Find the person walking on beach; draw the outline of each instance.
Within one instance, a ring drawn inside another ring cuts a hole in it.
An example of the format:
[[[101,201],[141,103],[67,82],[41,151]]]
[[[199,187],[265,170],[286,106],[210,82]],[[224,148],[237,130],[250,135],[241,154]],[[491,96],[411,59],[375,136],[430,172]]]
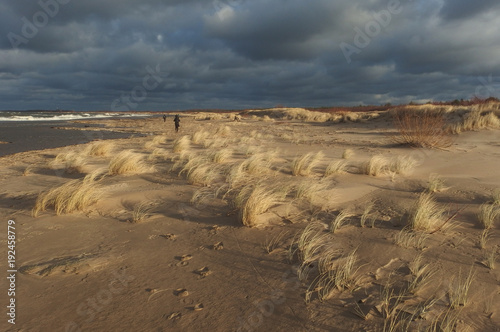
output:
[[[175,132],[178,132],[180,125],[180,118],[178,114],[176,116],[175,114],[174,120],[173,120],[175,124]]]
[[[163,115],[163,119],[165,123],[166,121],[167,116],[165,115]]]

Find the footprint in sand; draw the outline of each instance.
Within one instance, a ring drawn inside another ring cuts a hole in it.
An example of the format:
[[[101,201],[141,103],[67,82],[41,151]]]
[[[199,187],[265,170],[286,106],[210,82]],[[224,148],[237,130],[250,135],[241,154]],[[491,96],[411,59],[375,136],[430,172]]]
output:
[[[189,254],[185,254],[187,255],[178,256],[175,258],[181,261],[177,263],[176,266],[186,266],[190,263],[187,262],[193,258],[193,256]]]
[[[181,297],[187,297],[189,294],[190,293],[186,290],[188,289],[183,288],[179,288],[174,291],[174,295]]]
[[[180,319],[182,315],[180,312],[174,312],[167,316],[167,319],[170,320],[175,320],[173,321]]]
[[[223,243],[224,242],[219,242],[217,243],[212,246],[213,250],[220,250],[224,248]]]
[[[204,278],[212,273],[212,271],[210,271],[208,267],[203,267],[201,268],[194,271],[194,272],[200,276],[199,278]]]
[[[176,236],[176,235],[169,233],[165,234],[159,236],[169,240],[175,240]]]
[[[204,306],[202,303],[200,303],[196,304],[196,305],[192,307],[192,310],[197,311],[199,311],[203,310]]]

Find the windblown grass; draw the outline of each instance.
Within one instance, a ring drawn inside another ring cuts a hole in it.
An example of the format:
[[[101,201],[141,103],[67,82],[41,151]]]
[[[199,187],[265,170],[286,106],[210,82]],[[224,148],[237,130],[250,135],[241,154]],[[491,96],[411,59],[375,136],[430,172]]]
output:
[[[319,164],[324,155],[325,154],[321,151],[314,153],[315,152],[310,152],[302,156],[295,158],[292,162],[292,175],[296,176],[301,175],[307,175],[311,174],[312,170]]]
[[[287,193],[276,188],[272,188],[261,184],[255,185],[247,185],[238,193],[234,199],[234,206],[239,209],[239,218],[243,225],[250,227],[260,226],[257,217],[257,216],[268,211],[272,207],[283,202]]]
[[[130,150],[126,150],[121,152],[111,159],[109,165],[109,174],[113,175],[130,174],[137,174],[150,172],[152,169],[152,167],[146,164],[143,156],[134,152]]]
[[[437,174],[430,174],[426,190],[431,193],[440,192],[445,190],[446,189],[444,180]]]
[[[473,281],[475,276],[475,273],[472,266],[468,275],[463,278],[461,269],[459,272],[458,277],[451,282],[450,287],[448,291],[449,303],[450,307],[453,309],[459,308],[461,306],[465,306],[468,302],[468,294]]]
[[[136,204],[132,212],[132,222],[135,223],[139,223],[143,221],[149,217],[152,209],[151,203],[148,201],[143,201],[141,202]]]
[[[76,179],[68,182],[58,187],[53,188],[46,192],[40,194],[37,199],[34,207],[32,211],[32,216],[37,217],[40,212],[46,211],[48,207],[53,207],[57,215],[65,214],[84,210],[95,203],[101,198],[103,193],[98,180],[96,180],[99,175],[96,173],[91,173],[83,179]]]
[[[438,205],[435,201],[431,193],[427,193],[423,192],[419,197],[410,210],[408,219],[409,223],[409,227],[413,230],[428,231],[433,230],[437,228],[437,224],[441,219],[443,215],[444,211]]]
[[[167,137],[163,135],[158,135],[154,137],[153,138],[152,140],[145,143],[144,147],[149,150],[155,148],[161,144],[164,144],[166,141]]]
[[[493,228],[496,219],[497,219],[500,214],[500,207],[495,205],[496,204],[484,204],[480,206],[480,207],[478,215],[478,219],[481,225],[484,229],[489,229]]]
[[[464,118],[463,122],[448,126],[449,133],[458,134],[465,131],[474,131],[491,128],[493,129],[500,128],[500,119],[492,112],[484,113],[481,109],[477,108],[467,113]]]
[[[230,149],[226,148],[218,150],[210,151],[208,155],[209,155],[210,160],[215,163],[223,163],[225,162],[232,157],[233,153],[234,152]]]
[[[421,232],[416,232],[406,229],[408,228],[404,228],[394,236],[394,242],[395,244],[405,248],[415,248],[421,250],[425,248],[425,242],[428,238],[428,234]]]
[[[352,158],[355,154],[355,152],[351,149],[346,149],[343,151],[342,158],[343,159],[348,159]]]
[[[207,131],[203,130],[197,130],[192,136],[192,143],[197,144],[203,144],[205,141],[210,135],[211,134]]]
[[[324,176],[327,177],[335,175],[347,173],[346,172],[348,164],[345,160],[336,160],[331,162],[330,162],[325,171]]]
[[[74,152],[67,152],[63,153],[59,153],[56,157],[51,163],[51,166],[56,167],[59,165],[63,165],[66,172],[71,173],[85,173],[85,165],[87,164],[87,160],[84,153]]]
[[[374,155],[369,161],[365,162],[361,165],[361,173],[372,176],[379,176],[385,174],[386,174],[390,171],[390,167],[391,163],[388,159],[381,155]]]
[[[331,222],[330,225],[330,233],[334,233],[347,222],[349,218],[353,216],[354,215],[346,210],[341,210],[337,215]]]
[[[190,147],[190,138],[188,135],[184,135],[186,136],[183,136],[174,140],[173,147],[173,152],[178,153],[189,149]]]
[[[110,155],[113,151],[115,147],[115,143],[111,141],[97,141],[99,142],[94,142],[89,145],[85,148],[84,153],[90,156],[100,156],[104,157]]]

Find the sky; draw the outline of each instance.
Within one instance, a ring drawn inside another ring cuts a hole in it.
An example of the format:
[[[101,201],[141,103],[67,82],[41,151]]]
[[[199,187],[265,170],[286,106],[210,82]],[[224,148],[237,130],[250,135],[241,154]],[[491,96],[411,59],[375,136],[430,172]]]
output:
[[[500,0],[187,0],[0,0],[0,110],[53,109],[128,111],[133,110],[178,110],[208,108],[241,109],[282,106],[305,107],[395,104],[459,99],[500,97]]]

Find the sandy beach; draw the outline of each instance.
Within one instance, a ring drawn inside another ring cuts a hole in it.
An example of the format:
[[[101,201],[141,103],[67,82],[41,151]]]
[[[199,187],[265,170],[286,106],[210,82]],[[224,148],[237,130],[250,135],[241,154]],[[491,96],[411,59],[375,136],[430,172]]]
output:
[[[328,113],[286,108],[228,113],[181,113],[180,133],[175,133],[172,118],[88,120],[76,121],[81,131],[124,134],[128,138],[96,139],[89,143],[12,154],[0,158],[0,216],[5,231],[9,220],[15,221],[15,325],[0,322],[2,331],[479,331],[499,331],[500,321],[500,119],[500,103],[470,106],[408,106],[385,111]],[[394,120],[400,114],[411,114],[400,121],[420,121],[427,113],[432,120],[441,119],[443,125],[416,138],[425,146],[402,140],[403,130]],[[7,257],[8,246],[2,245],[2,257]]]

